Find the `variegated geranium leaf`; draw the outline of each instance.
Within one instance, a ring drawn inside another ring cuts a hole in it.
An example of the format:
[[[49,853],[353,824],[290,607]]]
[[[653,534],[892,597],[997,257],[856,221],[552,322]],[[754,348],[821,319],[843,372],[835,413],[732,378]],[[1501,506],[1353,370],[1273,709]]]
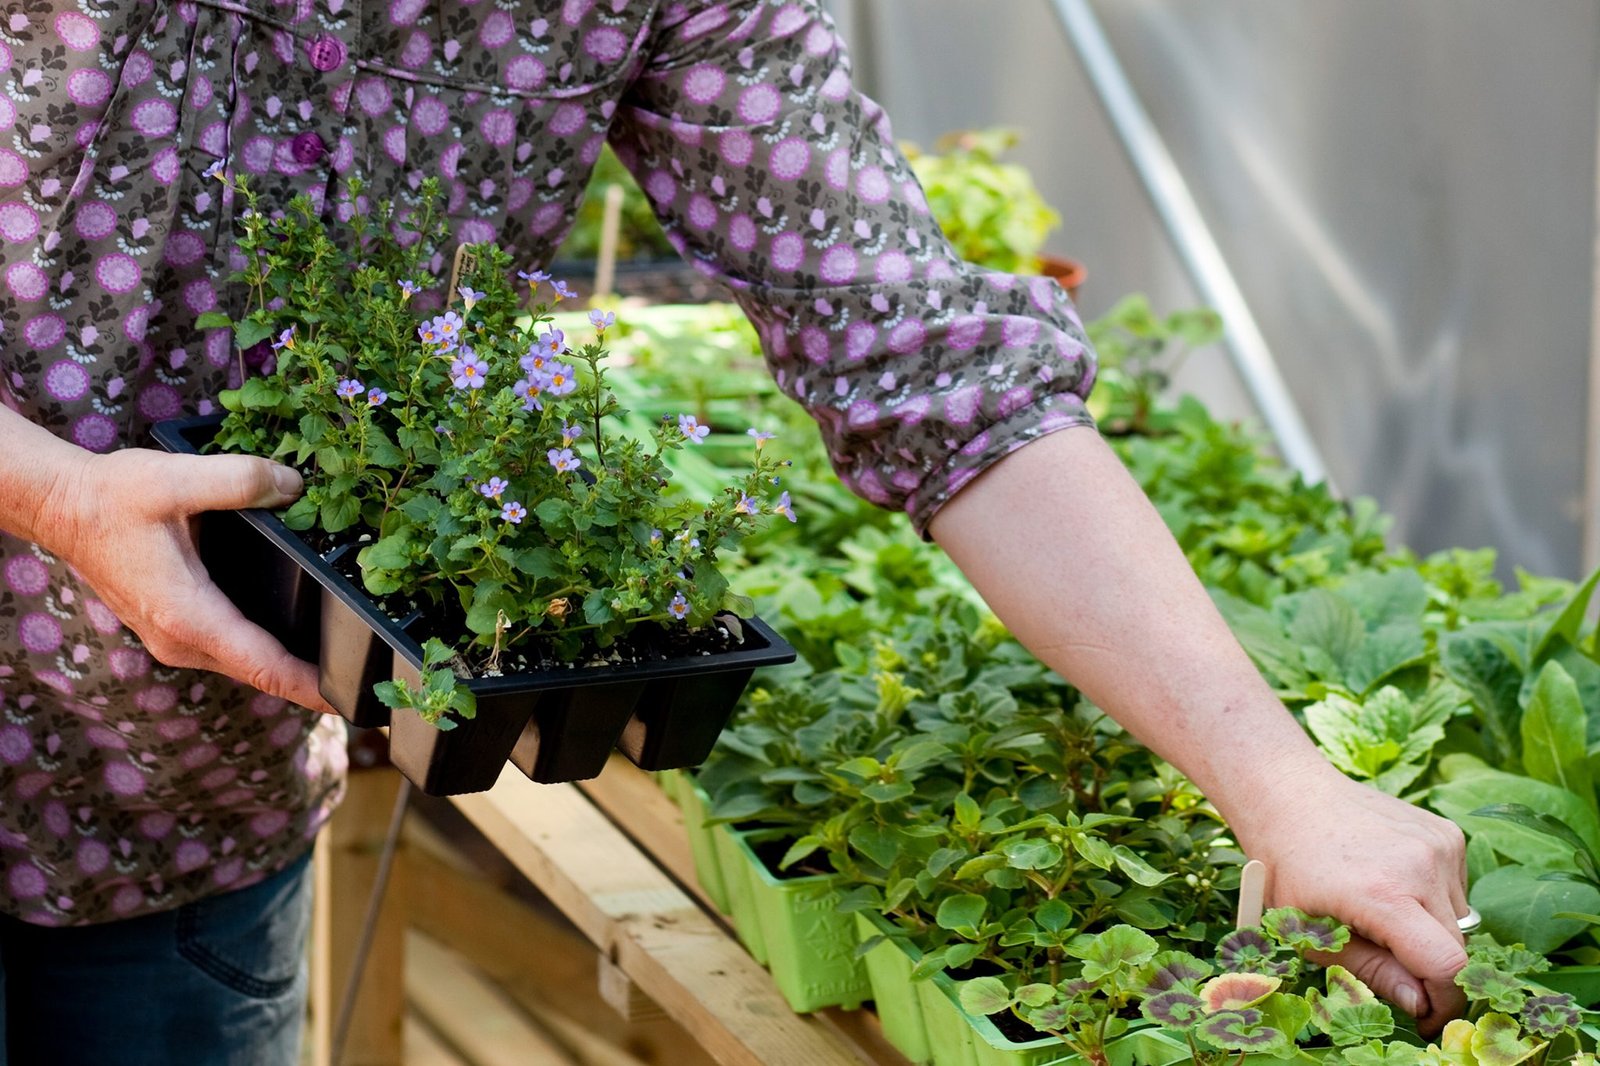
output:
[[[1267,911],[1262,918],[1262,927],[1265,933],[1284,946],[1302,954],[1310,951],[1337,953],[1349,942],[1350,932],[1343,924],[1330,917],[1314,917],[1297,908],[1283,907]]]
[[[1181,988],[1173,988],[1146,998],[1139,1006],[1144,1017],[1160,1025],[1179,1030],[1185,1030],[1206,1017],[1205,1005],[1199,997]]]

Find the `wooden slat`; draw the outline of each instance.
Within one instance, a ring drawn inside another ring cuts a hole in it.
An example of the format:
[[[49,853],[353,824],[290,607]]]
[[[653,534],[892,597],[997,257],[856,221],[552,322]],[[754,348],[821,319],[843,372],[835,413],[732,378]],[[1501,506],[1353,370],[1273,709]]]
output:
[[[405,1066],[471,1066],[444,1043],[429,1026],[414,1014],[408,1014],[404,1019],[402,1027]]]
[[[407,937],[405,985],[412,1008],[444,1041],[472,1066],[575,1066],[575,1060],[545,1032],[533,1024],[502,992],[456,953],[423,934],[412,931]]]
[[[364,971],[341,1063],[331,1063],[332,1029],[360,934],[400,778],[396,772],[388,768],[353,771],[349,776],[345,798],[318,841],[315,870],[311,996],[311,1061],[317,1066],[402,1066],[404,911],[395,900],[403,894],[404,862],[395,863]]]
[[[699,884],[681,810],[661,789],[650,775],[640,770],[621,754],[614,753],[600,777],[577,783],[577,787],[663,869],[714,914],[716,909]]]
[[[442,839],[418,822],[408,825],[406,840],[408,911],[414,928],[455,949],[506,992],[584,1066],[647,1066],[658,1063],[674,1066],[710,1066],[711,1060],[677,1025],[664,1018],[624,1024],[596,993],[598,953],[595,947],[554,914],[534,908],[489,882],[457,853],[446,851]]]
[[[702,909],[572,785],[535,786],[509,765],[492,791],[453,798],[457,806],[586,935],[717,1060],[727,1066],[852,1066],[862,1061],[845,1042],[817,1020],[793,1015],[765,972]]]

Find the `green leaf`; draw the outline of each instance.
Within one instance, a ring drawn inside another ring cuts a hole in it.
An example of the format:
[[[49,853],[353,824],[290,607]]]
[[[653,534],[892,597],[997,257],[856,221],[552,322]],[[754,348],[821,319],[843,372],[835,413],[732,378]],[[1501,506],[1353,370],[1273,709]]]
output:
[[[1567,844],[1576,852],[1588,852],[1588,845],[1571,828],[1554,816],[1537,812],[1522,803],[1503,803],[1480,808],[1470,812],[1474,818],[1493,818],[1506,821],[1554,838]]]
[[[198,330],[205,330],[230,328],[233,324],[231,320],[226,313],[217,311],[208,311],[198,316],[194,323],[194,328]]]
[[[1068,954],[1083,961],[1083,978],[1097,983],[1114,974],[1131,973],[1154,957],[1159,947],[1158,943],[1146,933],[1126,925],[1118,925],[1110,928],[1080,943],[1076,941],[1067,948]]]
[[[362,549],[358,558],[363,569],[386,570],[402,569],[410,564],[410,552],[413,544],[412,530],[408,528],[384,537]]]
[[[962,983],[959,992],[961,1006],[967,1013],[976,1017],[984,1017],[1008,1010],[1013,1002],[1012,994],[1001,980],[995,977],[980,977]]]
[[[824,844],[820,837],[813,835],[805,835],[793,842],[781,859],[779,865],[780,869],[786,869],[817,851]]]
[[[252,377],[246,380],[237,392],[237,401],[242,409],[276,409],[288,396],[279,385],[263,378]]]
[[[1344,1059],[1351,1066],[1422,1066],[1424,1051],[1413,1045],[1396,1042],[1386,1045],[1380,1041],[1372,1041],[1363,1046],[1343,1048]]]
[[[351,494],[337,494],[324,501],[321,510],[321,524],[328,533],[336,533],[355,524],[360,519],[360,500]]]
[[[282,517],[284,524],[291,530],[302,531],[310,528],[315,524],[318,507],[317,503],[308,496],[302,496],[287,509]]]
[[[567,518],[571,510],[571,504],[563,498],[552,496],[543,500],[532,509],[542,525],[557,525]]]
[[[1536,664],[1542,663],[1557,640],[1562,639],[1576,646],[1589,604],[1600,581],[1600,569],[1596,569],[1575,592],[1537,643],[1531,661]]]
[[[1060,899],[1049,899],[1039,905],[1033,912],[1033,919],[1039,928],[1051,933],[1061,933],[1069,929],[1073,918],[1072,908]]]
[[[495,633],[501,611],[510,612],[516,608],[516,595],[501,582],[492,580],[479,583],[474,589],[472,602],[466,614],[465,623],[470,631],[481,636],[490,636]]]
[[[1017,990],[1014,997],[1017,1002],[1032,1007],[1040,1007],[1052,1001],[1056,995],[1055,987],[1047,983],[1033,983],[1020,986]]]
[[[1038,870],[1051,868],[1061,862],[1063,855],[1062,849],[1057,845],[1048,841],[1036,840],[1019,840],[1008,842],[1002,849],[1010,868],[1021,870]]]
[[[1387,1005],[1377,1002],[1366,1002],[1345,1007],[1335,1012],[1324,1030],[1336,1046],[1344,1047],[1376,1039],[1380,1040],[1388,1037],[1394,1030],[1393,1014]]]
[[[871,861],[884,868],[890,868],[899,856],[901,849],[899,837],[890,828],[865,823],[852,829],[848,837],[849,843]]]
[[[562,572],[562,559],[559,553],[549,547],[538,546],[517,551],[513,558],[513,564],[519,572],[533,578],[554,578]]]
[[[987,910],[988,904],[984,897],[969,892],[946,897],[941,901],[935,915],[935,923],[941,928],[957,932],[976,931]]]
[[[1429,802],[1436,810],[1461,826],[1471,837],[1486,836],[1498,852],[1515,862],[1555,869],[1571,866],[1571,848],[1543,833],[1500,820],[1470,816],[1479,807],[1517,803],[1554,816],[1572,828],[1595,854],[1600,854],[1600,823],[1583,800],[1562,788],[1519,775],[1488,769],[1481,761],[1462,756],[1452,756],[1440,761],[1441,771],[1451,779],[1428,792]]]
[[[1587,718],[1575,682],[1559,663],[1551,661],[1540,670],[1532,697],[1521,720],[1521,736],[1524,768],[1536,779],[1564,788],[1587,801],[1590,811],[1600,817],[1600,808],[1596,807],[1593,781],[1588,767],[1586,743]]]
[[[1255,1007],[1262,1012],[1267,1024],[1287,1037],[1291,1041],[1308,1026],[1311,1016],[1311,1007],[1305,998],[1291,994],[1275,992]]]
[[[241,349],[248,349],[274,336],[273,324],[264,322],[252,318],[248,318],[234,325],[234,336],[237,347]]]
[[[963,830],[969,831],[977,828],[982,819],[982,811],[979,805],[967,792],[963,791],[956,796],[953,807],[953,821],[955,826]]]
[[[861,789],[862,795],[876,803],[892,803],[911,796],[916,788],[910,781],[898,780],[890,782],[877,781],[867,785]]]
[[[1521,709],[1519,695],[1523,677],[1522,667],[1502,645],[1481,629],[1468,629],[1440,639],[1440,663],[1447,675],[1467,691],[1488,734],[1498,761],[1519,758]]]
[[[1522,1037],[1520,1026],[1516,1020],[1504,1014],[1490,1012],[1476,1022],[1469,1046],[1478,1066],[1513,1066],[1531,1058],[1544,1048],[1544,1043]]]
[[[1584,929],[1585,923],[1556,917],[1559,912],[1594,912],[1600,909],[1600,892],[1586,884],[1541,880],[1542,870],[1525,866],[1506,866],[1491,872],[1471,887],[1470,900],[1483,916],[1484,930],[1502,944],[1522,943],[1531,951],[1548,954]]]
[[[1118,844],[1112,848],[1112,855],[1118,867],[1132,880],[1141,886],[1150,887],[1162,884],[1173,875],[1157,870],[1136,853],[1126,846]]]

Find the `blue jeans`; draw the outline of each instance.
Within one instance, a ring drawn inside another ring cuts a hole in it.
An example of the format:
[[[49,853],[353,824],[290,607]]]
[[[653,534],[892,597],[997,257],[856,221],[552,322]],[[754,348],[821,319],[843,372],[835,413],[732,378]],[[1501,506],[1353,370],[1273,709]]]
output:
[[[206,898],[167,912],[93,926],[45,929],[0,916],[0,1027],[4,1031],[1,1066],[297,1066],[305,1017],[306,975],[305,949],[312,909],[309,852],[279,873],[245,889]]]

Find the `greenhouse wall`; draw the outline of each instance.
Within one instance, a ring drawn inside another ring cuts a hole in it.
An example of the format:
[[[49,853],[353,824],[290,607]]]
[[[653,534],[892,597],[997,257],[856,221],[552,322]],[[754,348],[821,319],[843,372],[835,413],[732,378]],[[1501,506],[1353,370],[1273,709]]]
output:
[[[1530,6],[1490,0],[1210,0],[1100,0],[1092,8],[1189,184],[1342,491],[1374,495],[1398,518],[1397,538],[1418,548],[1493,545],[1506,564],[1571,576],[1597,562],[1594,523],[1593,409],[1597,99],[1600,95],[1600,8],[1590,0],[1543,0]],[[1127,291],[1148,291],[1159,308],[1192,303],[1196,296],[1047,0],[833,0],[863,88],[886,104],[900,138],[927,143],[951,128],[1012,124],[1026,133],[1017,155],[1066,219],[1051,247],[1088,263],[1085,311],[1098,313]],[[1222,411],[1244,413],[1249,403],[1220,351],[1187,365],[1181,381]]]

